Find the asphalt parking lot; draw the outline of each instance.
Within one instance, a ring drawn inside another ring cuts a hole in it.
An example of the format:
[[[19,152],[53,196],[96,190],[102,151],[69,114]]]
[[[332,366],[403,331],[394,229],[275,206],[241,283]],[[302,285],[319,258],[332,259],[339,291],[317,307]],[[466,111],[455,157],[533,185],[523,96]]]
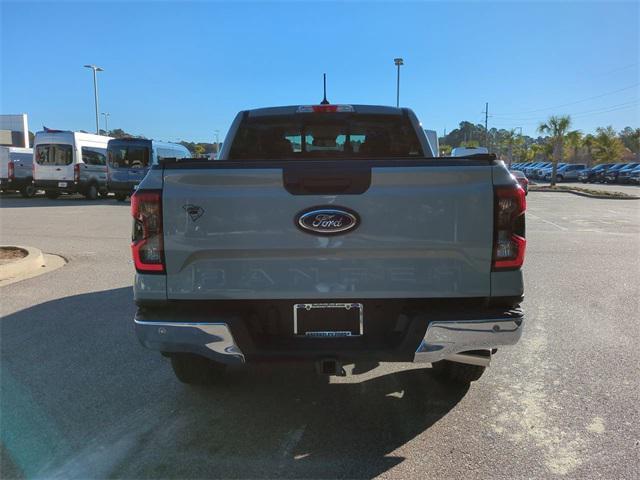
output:
[[[468,389],[454,389],[433,378],[428,368],[409,364],[385,364],[364,374],[326,380],[302,368],[251,367],[230,374],[224,385],[206,389],[186,387],[175,380],[167,360],[139,346],[133,334],[132,271],[129,248],[130,225],[129,206],[110,200],[91,202],[78,198],[24,200],[12,194],[0,197],[0,244],[27,244],[65,257],[70,263],[57,271],[0,288],[2,477],[89,478],[115,477],[332,478],[638,478],[640,474],[640,305],[640,200],[595,200],[568,194],[535,192],[528,195],[526,283],[526,330],[519,345],[499,351],[486,374]]]

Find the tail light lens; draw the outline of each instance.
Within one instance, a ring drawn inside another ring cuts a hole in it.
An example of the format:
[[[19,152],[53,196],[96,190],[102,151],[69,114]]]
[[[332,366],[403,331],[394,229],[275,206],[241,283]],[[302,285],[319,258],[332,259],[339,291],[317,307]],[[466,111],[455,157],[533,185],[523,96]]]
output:
[[[494,243],[492,265],[492,271],[521,269],[524,261],[526,244],[525,233],[525,218],[526,202],[524,190],[518,184],[510,186],[494,188]]]
[[[131,248],[135,267],[139,273],[164,273],[165,269],[164,261],[161,190],[138,190],[131,196],[131,208],[133,219],[133,227]]]
[[[79,183],[80,179],[80,164],[75,164],[74,167],[74,181],[75,183]]]
[[[8,162],[8,178],[9,180],[13,180],[15,177],[15,170],[14,163],[12,162]]]

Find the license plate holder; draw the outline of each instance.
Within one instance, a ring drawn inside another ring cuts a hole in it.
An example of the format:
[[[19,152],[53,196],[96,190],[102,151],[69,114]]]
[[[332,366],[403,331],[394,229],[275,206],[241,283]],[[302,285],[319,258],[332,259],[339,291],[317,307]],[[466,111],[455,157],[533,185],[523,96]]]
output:
[[[316,338],[357,337],[363,335],[364,322],[363,307],[361,303],[348,303],[314,303],[294,304],[293,309],[293,324],[294,335]]]

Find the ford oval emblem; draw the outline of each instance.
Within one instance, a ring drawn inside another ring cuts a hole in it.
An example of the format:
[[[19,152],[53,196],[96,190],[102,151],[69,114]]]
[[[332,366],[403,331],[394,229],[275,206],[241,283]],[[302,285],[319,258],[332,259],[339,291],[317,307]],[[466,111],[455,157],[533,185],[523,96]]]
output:
[[[356,212],[345,208],[327,207],[316,207],[300,212],[296,217],[296,223],[298,227],[307,232],[319,235],[333,235],[346,233],[356,228],[360,222],[359,217]]]

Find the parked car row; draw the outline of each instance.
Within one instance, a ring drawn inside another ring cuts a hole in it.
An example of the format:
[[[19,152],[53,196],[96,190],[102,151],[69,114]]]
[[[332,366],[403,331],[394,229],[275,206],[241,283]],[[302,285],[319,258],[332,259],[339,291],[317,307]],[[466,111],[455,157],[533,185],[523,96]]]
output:
[[[580,181],[583,183],[607,183],[630,184],[640,184],[640,163],[612,163],[600,164],[589,168],[584,164],[580,164],[558,163],[556,174],[556,182],[571,181]],[[552,162],[532,162],[530,163],[514,163],[511,167],[512,170],[520,171],[529,179],[544,181],[550,181],[552,173]]]
[[[25,197],[32,197],[39,190],[44,190],[46,197],[54,199],[63,194],[80,193],[90,200],[113,192],[117,200],[124,201],[137,187],[148,171],[149,167],[163,158],[187,158],[192,156],[184,145],[145,139],[133,138],[116,139],[109,137],[79,132],[51,130],[36,133],[33,148],[0,147],[0,190],[5,191],[18,191]]]
[[[516,169],[522,171],[528,178],[543,181],[550,181],[551,179],[553,166],[551,162],[532,162],[534,163],[514,164],[512,165],[512,169]],[[570,164],[562,162],[558,164],[556,171],[556,182],[571,181],[577,181],[580,173],[588,167],[584,164]]]
[[[600,164],[593,167],[582,172],[578,179],[583,183],[610,183],[627,184],[631,183],[640,184],[640,163],[608,163],[606,164]]]

